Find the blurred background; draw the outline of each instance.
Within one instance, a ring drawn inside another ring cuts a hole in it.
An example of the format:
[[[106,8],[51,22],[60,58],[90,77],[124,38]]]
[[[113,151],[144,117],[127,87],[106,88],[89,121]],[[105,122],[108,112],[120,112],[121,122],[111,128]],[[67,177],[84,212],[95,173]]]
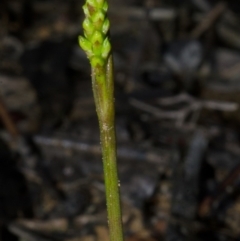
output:
[[[110,0],[109,17],[111,21],[111,38],[113,46],[115,69],[116,114],[118,142],[119,167],[125,236],[127,241],[203,241],[225,241],[240,240],[240,97],[240,5],[238,0],[219,1],[215,0]],[[107,221],[98,125],[92,93],[89,64],[84,52],[78,47],[77,36],[82,33],[81,23],[84,18],[82,8],[84,0],[1,0],[0,7],[0,232],[2,241],[108,241]]]

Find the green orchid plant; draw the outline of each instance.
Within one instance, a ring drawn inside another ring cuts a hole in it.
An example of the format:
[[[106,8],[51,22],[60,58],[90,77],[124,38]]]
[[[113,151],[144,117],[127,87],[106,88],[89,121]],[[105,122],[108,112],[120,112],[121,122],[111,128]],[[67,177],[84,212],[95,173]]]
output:
[[[121,211],[118,176],[117,165],[116,142],[115,125],[114,87],[113,70],[113,61],[111,51],[111,44],[109,38],[110,21],[107,17],[108,4],[106,0],[86,0],[83,9],[85,16],[83,23],[84,36],[79,36],[79,44],[86,53],[91,65],[92,77],[92,84],[97,113],[99,121],[100,131],[100,135],[103,158],[104,175],[106,195],[110,241],[123,241],[123,235]]]

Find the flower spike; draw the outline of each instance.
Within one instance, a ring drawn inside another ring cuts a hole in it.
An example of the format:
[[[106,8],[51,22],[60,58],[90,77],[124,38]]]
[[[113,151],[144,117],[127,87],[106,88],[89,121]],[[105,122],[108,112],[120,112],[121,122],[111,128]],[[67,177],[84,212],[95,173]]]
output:
[[[85,5],[84,3],[83,9],[85,16],[85,20],[83,21],[83,25],[84,35],[79,38],[80,39],[79,43],[81,47],[85,52],[90,61],[90,64],[96,66],[96,63],[102,66],[105,66],[111,50],[111,45],[108,37],[108,33],[110,25],[109,18],[108,20],[107,15],[108,5],[106,0],[86,0]]]

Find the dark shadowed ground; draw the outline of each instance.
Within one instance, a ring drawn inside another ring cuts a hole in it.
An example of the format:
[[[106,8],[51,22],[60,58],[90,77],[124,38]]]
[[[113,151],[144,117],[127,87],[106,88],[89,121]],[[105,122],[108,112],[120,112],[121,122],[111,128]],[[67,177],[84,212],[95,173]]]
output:
[[[240,240],[240,111],[240,6],[238,0],[225,1],[209,0],[109,0],[109,15],[111,22],[111,38],[113,46],[115,68],[116,116],[117,124],[119,167],[125,236],[127,241],[209,241],[227,241]],[[98,126],[92,94],[90,68],[87,58],[78,45],[77,38],[82,32],[81,24],[83,19],[82,0],[2,0],[0,4],[0,195],[0,232],[2,241],[108,241],[106,210]]]

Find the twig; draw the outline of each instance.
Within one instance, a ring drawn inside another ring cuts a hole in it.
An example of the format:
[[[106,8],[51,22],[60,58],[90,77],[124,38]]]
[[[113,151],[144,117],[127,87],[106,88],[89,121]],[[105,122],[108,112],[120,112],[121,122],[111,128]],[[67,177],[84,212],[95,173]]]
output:
[[[202,20],[191,33],[191,37],[194,38],[198,38],[207,30],[212,26],[217,19],[223,12],[226,8],[226,4],[222,2],[221,2],[215,6]]]
[[[39,232],[43,232],[45,233],[47,232],[66,231],[68,227],[68,222],[66,218],[57,218],[59,219],[43,220],[25,219],[18,219],[20,220],[16,221],[16,224],[26,229]]]
[[[33,233],[34,232],[28,232],[30,231],[26,229],[21,227],[20,226],[13,223],[8,226],[9,231],[16,235],[22,239],[30,241],[50,241],[53,239],[43,238],[39,237],[38,235]]]
[[[12,119],[3,102],[1,98],[0,99],[0,118],[2,119],[3,123],[8,131],[14,139],[15,138],[19,136],[19,133],[15,124]]]
[[[155,107],[138,100],[134,99],[129,100],[130,104],[134,107],[152,114],[157,117],[161,119],[171,119],[176,121],[176,126],[182,126],[185,119],[190,112],[196,113],[198,115],[194,115],[192,119],[191,124],[196,123],[200,112],[202,108],[224,111],[236,111],[239,107],[238,103],[228,102],[222,102],[206,100],[199,100],[192,97],[184,93],[176,96],[166,98],[158,99],[158,103],[164,106],[169,106],[178,104],[185,103],[185,106],[177,110],[162,110],[158,107]]]
[[[34,138],[34,142],[38,145],[43,147],[45,146],[51,148],[57,148],[61,150],[68,149],[82,152],[95,154],[100,156],[101,152],[100,145],[98,144],[89,143],[64,139],[48,137],[40,136],[35,136]],[[118,149],[118,154],[119,158],[142,161],[146,161],[154,163],[163,165],[163,166],[167,165],[167,158],[166,158],[160,153],[153,150],[150,151],[137,148],[133,148],[121,146],[119,146]]]
[[[127,17],[132,17],[140,19],[142,19],[146,18],[146,13],[145,9],[141,8],[133,7],[126,7],[128,8],[122,7],[115,7],[117,8],[113,8],[110,12],[110,14],[114,14],[114,16],[120,15],[122,18],[122,16]],[[149,11],[149,18],[152,20],[171,20],[177,17],[177,13],[174,9],[154,8]]]
[[[189,95],[185,93],[181,93],[181,94],[169,97],[161,98],[160,97],[157,101],[158,104],[163,105],[172,105],[177,104],[181,102],[189,102],[193,100],[193,99],[194,98]]]
[[[191,102],[200,102],[200,105],[205,108],[210,109],[218,110],[223,111],[236,111],[239,107],[239,105],[238,104],[233,102],[217,101],[203,100],[199,100],[185,93],[181,93],[181,94],[171,97],[164,98],[158,99],[157,103],[161,105],[165,105],[166,106],[170,105],[179,104],[182,102],[190,103],[191,105]]]
[[[220,69],[220,74],[223,78],[228,79],[230,79],[237,75],[238,75],[240,67],[240,63],[238,62],[236,63],[232,66],[222,71]]]
[[[192,3],[202,11],[209,11],[211,7],[208,1],[206,0],[191,0]]]

